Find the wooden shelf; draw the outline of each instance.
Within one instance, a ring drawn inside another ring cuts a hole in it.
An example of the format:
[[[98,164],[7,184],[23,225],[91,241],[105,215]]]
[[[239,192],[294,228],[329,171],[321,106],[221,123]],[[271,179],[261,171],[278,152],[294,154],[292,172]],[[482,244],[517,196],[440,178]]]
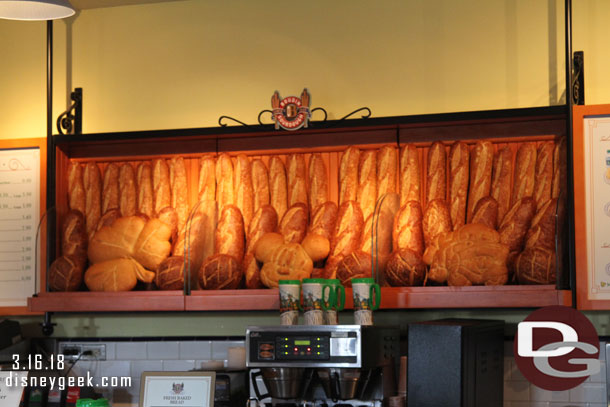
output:
[[[223,290],[195,291],[189,296],[184,296],[181,291],[143,291],[112,293],[86,292],[58,293],[41,293],[36,297],[27,299],[29,312],[101,312],[140,311],[277,311],[279,307],[278,289],[267,289],[249,290],[240,290]],[[498,308],[533,308],[551,305],[571,305],[571,292],[567,290],[558,290],[552,285],[539,286],[447,287],[383,287],[381,309]],[[346,309],[353,309],[351,289],[346,289]]]
[[[35,312],[106,312],[129,311],[183,311],[185,307],[185,298],[182,291],[131,291],[114,293],[98,292],[65,292],[41,293],[36,297],[28,298],[28,310]]]

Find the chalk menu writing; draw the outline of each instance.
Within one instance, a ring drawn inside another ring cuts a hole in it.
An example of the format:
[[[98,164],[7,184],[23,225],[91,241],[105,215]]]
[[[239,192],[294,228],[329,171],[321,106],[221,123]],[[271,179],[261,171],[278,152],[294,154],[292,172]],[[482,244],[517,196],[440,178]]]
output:
[[[27,298],[35,294],[36,250],[36,235],[40,214],[40,150],[36,148],[24,148],[22,149],[0,149],[0,306],[26,306]]]

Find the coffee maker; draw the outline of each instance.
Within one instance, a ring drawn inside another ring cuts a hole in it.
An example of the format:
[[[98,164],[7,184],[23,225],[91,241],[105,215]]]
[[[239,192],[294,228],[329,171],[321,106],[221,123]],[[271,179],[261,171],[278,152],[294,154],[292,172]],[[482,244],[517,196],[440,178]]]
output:
[[[395,364],[399,359],[399,330],[395,327],[348,325],[294,325],[286,326],[248,327],[246,331],[246,364],[250,370],[251,386],[250,397],[251,405],[264,406],[297,406],[310,407],[361,406],[381,407],[384,400],[396,394]]]

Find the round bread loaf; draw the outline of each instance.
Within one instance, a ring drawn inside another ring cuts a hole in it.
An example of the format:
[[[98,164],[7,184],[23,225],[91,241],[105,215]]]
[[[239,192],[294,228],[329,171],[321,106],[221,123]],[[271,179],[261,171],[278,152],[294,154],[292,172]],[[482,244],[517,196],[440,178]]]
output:
[[[288,243],[280,246],[274,251],[271,257],[263,266],[261,270],[261,280],[264,285],[270,288],[278,287],[280,279],[300,280],[304,278],[309,278],[313,269],[313,263],[311,259],[300,244],[296,243]]]
[[[393,252],[390,257],[386,266],[386,278],[388,283],[392,286],[420,286],[423,284],[426,273],[426,266],[419,254],[410,249],[405,248]]]
[[[160,290],[182,290],[184,287],[185,276],[184,275],[184,256],[172,256],[164,260],[159,266],[156,273],[155,283]]]
[[[79,256],[72,256],[71,255],[58,257],[50,266],[48,275],[50,287],[52,291],[77,291],[82,283],[83,278],[84,264]]]
[[[276,233],[266,233],[258,239],[254,247],[254,251],[255,257],[260,262],[264,263],[270,260],[272,255],[276,249],[280,246],[284,244],[284,238],[282,234]]]
[[[328,257],[330,250],[330,241],[326,238],[322,236],[316,234],[310,233],[305,237],[301,243],[302,246],[314,263],[315,262],[320,261]]]
[[[359,250],[354,252],[353,252],[345,257],[338,263],[336,271],[336,278],[340,280],[342,285],[351,287],[351,278],[369,278],[372,274],[372,264],[371,255]]]
[[[515,261],[515,272],[517,279],[520,284],[554,284],[556,281],[556,259],[555,252],[541,247],[529,247],[519,254]]]
[[[203,289],[236,289],[240,287],[243,277],[243,271],[238,261],[233,256],[225,254],[217,254],[208,258],[203,264],[199,272],[199,283]]]

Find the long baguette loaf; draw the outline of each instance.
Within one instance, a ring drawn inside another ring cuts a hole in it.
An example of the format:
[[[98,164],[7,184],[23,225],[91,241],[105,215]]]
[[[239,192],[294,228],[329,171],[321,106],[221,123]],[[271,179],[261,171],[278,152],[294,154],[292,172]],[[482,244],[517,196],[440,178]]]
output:
[[[469,152],[468,147],[464,142],[457,141],[451,147],[449,155],[449,200],[451,219],[453,230],[457,229],[465,223],[468,191],[469,175]]]
[[[137,199],[138,212],[146,215],[149,217],[153,217],[153,197],[152,174],[150,163],[144,162],[138,165],[136,173],[138,194]]]
[[[513,191],[511,197],[511,206],[523,198],[532,197],[535,183],[536,157],[537,153],[536,148],[534,143],[524,143],[519,148],[516,155],[513,182]]]
[[[252,183],[254,199],[254,205],[253,209],[255,214],[261,207],[269,204],[270,202],[269,177],[267,168],[261,159],[256,159],[252,161],[251,169],[252,167]]]
[[[216,199],[218,203],[218,208],[221,212],[226,205],[232,205],[235,203],[234,194],[234,169],[231,157],[223,153],[218,156],[216,163]]]
[[[423,215],[420,203],[416,201],[409,201],[399,209],[394,220],[392,241],[393,243],[393,250],[410,249],[421,256],[424,251],[423,219]]]
[[[198,201],[212,201],[216,199],[216,169],[215,171],[216,164],[214,156],[205,156],[200,159],[199,164],[198,191]]]
[[[244,256],[245,237],[244,230],[243,218],[238,208],[234,205],[226,205],[221,212],[215,234],[215,254],[219,254],[232,255],[237,261],[240,265]]]
[[[132,216],[136,214],[137,205],[136,184],[134,169],[130,163],[123,163],[119,170],[119,207],[122,217]]]
[[[172,157],[169,162],[171,197],[171,205],[176,211],[178,218],[178,230],[183,230],[185,224],[189,215],[188,188],[187,175],[183,157]]]
[[[257,242],[264,234],[274,232],[277,228],[278,222],[277,215],[274,208],[271,205],[267,204],[257,210],[250,224],[246,240],[246,253],[243,264],[245,276],[246,288],[262,288],[262,283],[260,280],[260,269],[254,256],[254,249]]]
[[[309,195],[309,207],[312,214],[314,213],[318,206],[328,201],[328,176],[326,166],[322,155],[318,153],[311,154],[311,157],[309,163],[308,173]]]
[[[298,203],[301,203],[307,206],[308,205],[307,192],[307,170],[305,160],[303,154],[291,154],[287,156],[286,164],[288,208]]]
[[[87,234],[94,232],[101,215],[101,194],[102,190],[101,179],[101,175],[98,166],[93,162],[88,162],[84,168],[83,177],[83,182],[85,189],[85,217]]]
[[[472,218],[476,205],[480,199],[490,195],[493,160],[494,156],[494,151],[492,143],[488,141],[478,141],[475,146],[471,154],[470,165],[470,182],[468,199],[467,220],[469,223]]]
[[[382,146],[377,153],[377,175],[376,173],[377,181],[377,199],[386,194],[398,192],[397,191],[398,158],[396,148],[392,146]]]
[[[556,141],[554,152],[553,165],[553,183],[551,197],[554,198],[559,198],[561,191],[567,189],[567,146],[565,137],[562,137]]]
[[[62,256],[67,256],[72,258],[75,262],[79,264],[81,272],[82,273],[87,260],[87,253],[88,233],[86,232],[85,219],[82,213],[77,210],[70,210],[65,216],[62,223],[61,236],[61,252]]]
[[[357,147],[349,146],[343,153],[340,160],[339,177],[339,205],[343,204],[344,202],[357,200],[358,188],[358,170],[360,159],[360,151]]]
[[[252,175],[252,170],[250,161],[246,155],[241,154],[236,157],[234,169],[234,183],[235,193],[234,191],[235,204],[240,210],[243,217],[245,230],[249,229],[248,228],[254,212],[254,201]]]
[[[549,141],[541,144],[537,152],[535,181],[534,194],[534,198],[537,204],[537,209],[540,209],[544,203],[551,199],[551,195],[553,180],[553,161],[555,146],[553,142]]]
[[[361,209],[355,201],[346,201],[339,208],[337,220],[331,242],[331,250],[327,264],[334,265],[335,268],[327,270],[327,278],[334,278],[334,273],[336,273],[336,261],[333,261],[344,257],[354,251],[358,249],[362,238],[362,233],[364,222]]]
[[[159,216],[161,212],[164,208],[170,207],[171,203],[171,198],[169,174],[169,169],[165,160],[163,159],[154,159],[152,164],[153,178],[153,205],[155,216]]]
[[[338,208],[337,204],[331,201],[328,201],[318,207],[312,215],[310,224],[309,233],[319,235],[324,237],[330,241],[332,238],[334,232],[338,214]]]
[[[428,152],[426,195],[426,205],[428,205],[431,201],[439,199],[446,200],[446,187],[447,183],[446,172],[446,152],[443,143],[439,142],[433,143]]]
[[[507,146],[497,152],[494,158],[491,189],[491,195],[496,201],[498,205],[498,222],[501,222],[510,207],[511,197],[511,187],[512,165],[512,150]]]
[[[400,186],[401,206],[407,203],[405,202],[412,201],[421,202],[421,181],[422,175],[419,154],[416,147],[413,145],[409,144],[402,147],[400,151],[399,164],[400,162]]]
[[[276,211],[279,219],[281,219],[288,208],[287,199],[286,170],[283,161],[278,156],[272,156],[269,162],[269,184],[270,202]]]
[[[365,150],[360,153],[360,159],[358,171],[358,185],[357,200],[360,205],[364,219],[368,218],[373,212],[375,207],[377,195],[377,176],[376,172],[377,166],[376,160],[377,158],[377,154],[375,150]]]
[[[113,163],[109,163],[104,171],[102,191],[101,197],[102,201],[101,211],[102,215],[106,214],[108,211],[119,208],[119,186],[118,182],[119,174],[119,168],[117,164]]]
[[[84,214],[86,213],[86,206],[85,189],[83,181],[83,170],[81,165],[76,162],[71,162],[68,169],[68,198],[69,208],[72,210],[77,210]]]

